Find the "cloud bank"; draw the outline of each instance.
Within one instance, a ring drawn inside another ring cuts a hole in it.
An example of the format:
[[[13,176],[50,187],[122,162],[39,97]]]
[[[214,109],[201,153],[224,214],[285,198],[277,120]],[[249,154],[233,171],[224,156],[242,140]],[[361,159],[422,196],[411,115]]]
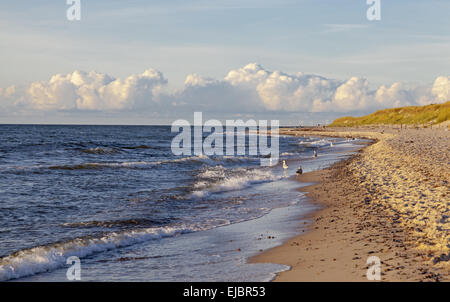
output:
[[[370,111],[378,109],[411,105],[424,105],[432,103],[441,103],[450,100],[450,76],[440,76],[429,86],[408,87],[399,82],[370,89],[367,79],[354,77],[344,80],[329,79],[322,76],[302,73],[290,74],[279,71],[270,71],[257,64],[251,63],[239,69],[229,71],[223,79],[213,79],[194,74],[187,76],[183,87],[173,92],[163,90],[168,81],[161,72],[150,68],[139,74],[134,74],[122,79],[93,71],[89,72],[77,71],[64,75],[58,74],[53,76],[47,81],[34,82],[25,87],[14,87],[0,88],[0,108],[4,113],[13,112],[97,111],[110,112],[134,111],[159,113],[190,112],[196,111],[241,113],[264,112],[329,112],[344,113]]]

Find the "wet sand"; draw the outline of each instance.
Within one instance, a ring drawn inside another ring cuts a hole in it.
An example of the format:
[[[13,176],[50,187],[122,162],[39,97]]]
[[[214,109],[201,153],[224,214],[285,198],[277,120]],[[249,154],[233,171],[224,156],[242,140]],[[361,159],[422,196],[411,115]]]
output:
[[[280,135],[318,135],[342,137],[364,137],[376,141],[349,159],[324,170],[307,173],[298,177],[298,181],[316,184],[301,188],[313,202],[323,207],[309,218],[312,222],[307,232],[289,240],[282,245],[252,258],[251,262],[265,262],[289,265],[292,269],[279,274],[274,281],[367,281],[367,257],[376,256],[381,260],[381,281],[450,281],[450,212],[450,132],[442,130],[350,129],[329,129],[320,132],[291,129],[280,129]]]

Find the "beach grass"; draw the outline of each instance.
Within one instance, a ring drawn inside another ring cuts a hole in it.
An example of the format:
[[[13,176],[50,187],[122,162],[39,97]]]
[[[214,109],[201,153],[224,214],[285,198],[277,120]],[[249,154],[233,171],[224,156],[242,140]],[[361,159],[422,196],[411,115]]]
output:
[[[440,104],[434,104],[423,106],[411,106],[379,110],[371,114],[359,117],[354,117],[348,116],[336,119],[328,126],[335,127],[349,127],[373,125],[434,125],[443,123],[450,120],[450,101]]]

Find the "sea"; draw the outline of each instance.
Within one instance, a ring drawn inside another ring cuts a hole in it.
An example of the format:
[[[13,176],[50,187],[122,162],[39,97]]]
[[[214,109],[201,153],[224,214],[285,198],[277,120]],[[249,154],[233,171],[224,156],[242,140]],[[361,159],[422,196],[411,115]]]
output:
[[[281,244],[287,239],[303,232],[308,224],[307,214],[317,209],[298,189],[302,184],[296,180],[296,171],[300,164],[304,172],[322,169],[353,154],[362,140],[305,136],[275,136],[270,139],[279,139],[280,162],[272,166],[261,166],[260,155],[174,155],[171,149],[171,141],[177,133],[173,133],[170,126],[103,126],[81,125],[0,125],[0,281],[71,281],[69,273],[75,262],[68,259],[79,259],[79,276],[82,281],[271,281],[278,272],[289,269],[286,265],[266,263],[249,263],[249,258],[263,251]],[[246,136],[245,143],[248,148],[249,136],[259,134],[244,132],[234,134],[237,143],[239,135]],[[283,169],[282,160],[286,161],[288,168]],[[312,157],[315,149],[318,156]]]

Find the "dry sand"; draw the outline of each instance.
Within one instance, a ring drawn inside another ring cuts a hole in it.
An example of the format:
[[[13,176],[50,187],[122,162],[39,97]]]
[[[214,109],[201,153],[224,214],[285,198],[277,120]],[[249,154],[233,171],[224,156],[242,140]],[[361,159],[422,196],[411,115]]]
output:
[[[309,231],[251,259],[252,262],[265,262],[289,265],[292,269],[279,274],[274,281],[366,281],[367,261],[368,256],[378,256],[381,261],[382,281],[450,281],[450,173],[450,131],[422,129],[395,130],[330,129],[319,132],[290,129],[280,129],[280,134],[370,138],[377,142],[365,148],[352,158],[324,170],[308,173],[297,177],[302,182],[313,182],[317,184],[301,188],[316,203],[324,208],[311,216],[312,223]]]

